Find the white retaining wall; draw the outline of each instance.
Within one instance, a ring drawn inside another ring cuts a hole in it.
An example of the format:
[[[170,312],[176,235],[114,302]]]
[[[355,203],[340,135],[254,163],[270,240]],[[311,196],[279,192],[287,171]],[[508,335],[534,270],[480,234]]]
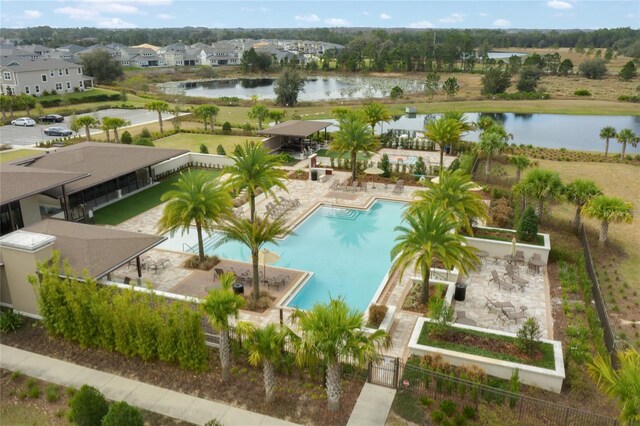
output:
[[[484,250],[488,252],[491,257],[496,257],[503,258],[503,256],[511,254],[511,249],[512,243],[510,242],[493,240],[473,237],[465,237],[469,246],[475,247],[480,250]],[[531,258],[534,253],[538,253],[545,264],[548,263],[548,259],[550,250],[550,238],[548,234],[541,234],[544,239],[544,246],[520,243],[516,243],[517,250],[522,250],[524,253],[526,263]],[[484,227],[477,227],[480,229],[492,229],[515,234],[515,231],[507,229]]]
[[[189,152],[157,164],[151,167],[155,176],[173,170],[177,170],[184,166],[191,164],[193,165],[198,164],[203,164],[207,167],[215,168],[219,168],[233,164],[233,160],[226,156],[211,154],[204,154]]]

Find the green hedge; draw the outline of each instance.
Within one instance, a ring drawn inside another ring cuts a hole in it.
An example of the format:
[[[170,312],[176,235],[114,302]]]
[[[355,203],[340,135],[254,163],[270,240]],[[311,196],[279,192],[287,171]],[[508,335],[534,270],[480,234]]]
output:
[[[96,95],[92,95],[77,97],[70,96],[66,98],[70,104],[78,104],[98,102],[111,101],[121,101],[121,94],[98,94]],[[63,105],[64,98],[55,98],[53,99],[42,99],[39,101],[42,106],[46,108],[51,107],[57,107]]]
[[[138,356],[145,360],[159,359],[166,362],[179,364],[183,368],[200,371],[207,369],[207,354],[202,327],[202,315],[187,303],[176,301],[170,302],[156,294],[100,285],[94,279],[86,277],[84,282],[71,278],[60,278],[60,254],[55,251],[52,260],[38,264],[38,271],[42,278],[41,282],[32,275],[29,280],[38,290],[39,295],[38,302],[44,325],[49,333],[77,342],[84,347],[99,347],[131,356]],[[73,276],[65,261],[65,276]]]

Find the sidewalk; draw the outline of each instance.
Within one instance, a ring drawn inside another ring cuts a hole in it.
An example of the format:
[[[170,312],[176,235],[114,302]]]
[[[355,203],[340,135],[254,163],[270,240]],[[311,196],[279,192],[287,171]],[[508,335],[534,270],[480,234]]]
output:
[[[395,396],[396,390],[369,383],[365,383],[347,424],[347,426],[370,426],[379,425],[383,426],[386,422],[387,417]]]
[[[214,418],[226,426],[243,425],[296,425],[286,421],[200,398],[195,397],[89,368],[0,344],[0,367],[13,371],[19,370],[26,375],[61,385],[78,388],[85,384],[92,386],[100,390],[108,399],[116,401],[123,400],[132,405],[170,417],[201,425]]]

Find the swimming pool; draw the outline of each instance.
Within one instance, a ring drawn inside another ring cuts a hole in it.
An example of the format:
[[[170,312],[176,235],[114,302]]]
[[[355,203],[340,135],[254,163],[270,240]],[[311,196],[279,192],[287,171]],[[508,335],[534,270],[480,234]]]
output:
[[[343,297],[349,306],[364,311],[372,301],[391,265],[390,253],[396,234],[394,229],[400,222],[404,203],[378,200],[374,202],[368,210],[347,209],[324,206],[318,208],[296,228],[295,233],[276,244],[267,244],[266,248],[279,254],[281,258],[273,265],[312,272],[312,276],[285,302],[287,306],[309,309],[316,303],[328,302],[330,298]],[[250,254],[246,246],[232,241],[215,248],[219,235],[213,234],[205,239],[205,253],[214,254],[224,258],[249,262]],[[174,250],[196,251],[181,248],[183,243],[196,248],[195,231],[183,237],[170,238],[159,247]]]
[[[414,165],[417,161],[418,157],[416,156],[407,156],[393,155],[389,155],[390,162],[394,164],[396,163],[410,165]]]

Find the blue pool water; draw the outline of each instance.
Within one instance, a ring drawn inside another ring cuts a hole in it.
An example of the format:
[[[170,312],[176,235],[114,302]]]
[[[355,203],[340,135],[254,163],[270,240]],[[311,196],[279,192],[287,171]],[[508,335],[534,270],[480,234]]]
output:
[[[393,246],[396,233],[394,229],[401,221],[401,214],[405,204],[396,202],[377,201],[366,211],[351,209],[320,207],[299,226],[295,229],[295,234],[275,244],[267,244],[266,248],[279,254],[281,258],[273,265],[312,272],[312,276],[290,300],[287,305],[304,309],[310,309],[314,303],[328,301],[332,297],[344,297],[349,306],[363,311],[367,309],[387,272],[391,264],[390,251]],[[246,246],[235,242],[226,243],[216,248],[215,245],[219,237],[214,234],[205,239],[205,250],[207,254],[215,254],[224,258],[249,262],[250,254]],[[180,245],[188,239],[191,246],[195,241],[195,232],[185,239],[178,238],[165,243],[161,247],[180,250]]]

